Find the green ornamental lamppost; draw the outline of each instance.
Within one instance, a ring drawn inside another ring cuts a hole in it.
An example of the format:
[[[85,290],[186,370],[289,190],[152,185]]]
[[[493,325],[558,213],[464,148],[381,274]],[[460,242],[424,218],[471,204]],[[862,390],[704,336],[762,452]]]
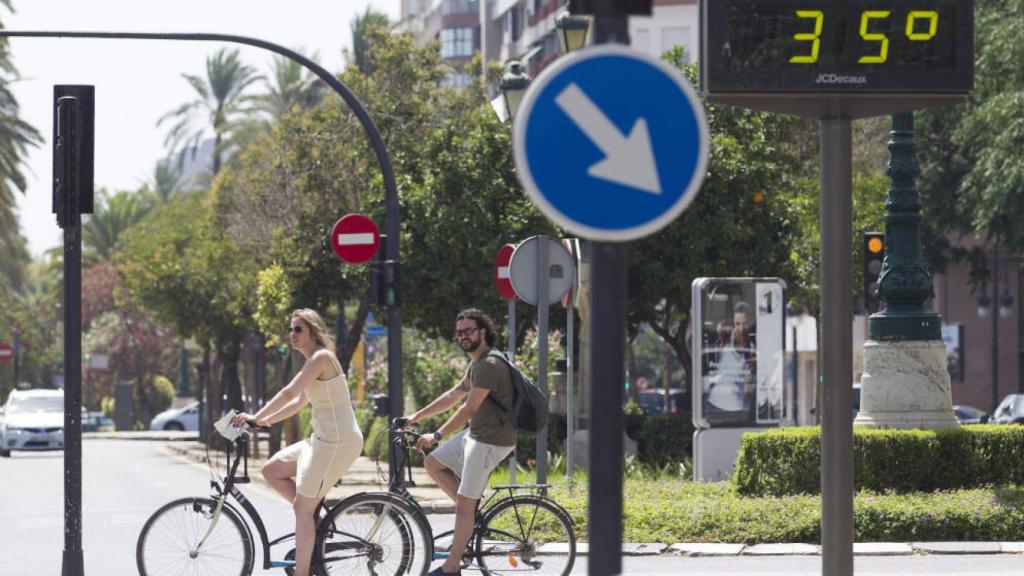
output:
[[[921,171],[915,155],[912,111],[893,115],[891,137],[888,147],[891,155],[886,174],[893,180],[886,201],[884,257],[876,294],[885,305],[883,310],[869,316],[869,341],[864,344],[864,367],[861,386],[861,409],[854,423],[858,426],[896,428],[945,428],[959,425],[952,411],[950,380],[946,365],[945,346],[941,339],[941,316],[925,309],[925,303],[933,294],[932,279],[923,257],[920,237],[921,201],[914,181]]]
[[[886,305],[883,310],[869,317],[869,336],[875,341],[941,340],[941,319],[938,314],[926,310],[924,304],[933,294],[932,279],[923,257],[920,238],[921,201],[914,182],[921,171],[916,157],[913,131],[913,113],[907,112],[892,116],[892,139],[888,145],[891,156],[886,172],[893,182],[886,200],[885,233],[885,255],[878,283],[877,296]]]

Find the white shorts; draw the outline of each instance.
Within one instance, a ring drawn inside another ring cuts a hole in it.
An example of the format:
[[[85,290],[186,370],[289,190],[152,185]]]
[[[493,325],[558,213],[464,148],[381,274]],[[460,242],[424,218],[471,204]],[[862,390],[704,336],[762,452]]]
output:
[[[514,450],[514,446],[505,447],[488,444],[472,439],[467,428],[434,450],[428,457],[433,458],[454,472],[461,479],[457,493],[466,498],[479,500],[487,486],[490,473]]]

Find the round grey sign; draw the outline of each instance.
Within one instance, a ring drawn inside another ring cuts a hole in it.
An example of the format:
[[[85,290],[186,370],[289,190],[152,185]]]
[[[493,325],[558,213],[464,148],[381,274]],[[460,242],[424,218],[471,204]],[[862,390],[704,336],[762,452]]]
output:
[[[510,280],[515,291],[522,300],[532,305],[538,305],[540,288],[538,281],[539,259],[542,255],[540,248],[547,245],[547,262],[546,273],[540,274],[547,279],[547,305],[555,305],[571,289],[575,280],[575,261],[571,254],[558,239],[546,236],[534,236],[518,245],[513,253],[509,267]],[[548,242],[542,243],[541,238],[545,238]]]

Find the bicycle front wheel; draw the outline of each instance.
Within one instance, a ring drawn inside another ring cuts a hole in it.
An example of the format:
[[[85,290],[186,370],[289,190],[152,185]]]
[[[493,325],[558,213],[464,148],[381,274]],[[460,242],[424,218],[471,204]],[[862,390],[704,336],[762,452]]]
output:
[[[348,498],[331,509],[319,525],[315,550],[315,558],[321,574],[326,576],[355,575],[396,576],[421,576],[428,572],[432,554],[432,541],[430,529],[407,501],[391,493],[363,493]]]
[[[570,518],[561,508],[548,499],[533,495],[516,495],[501,501],[486,511],[476,535],[475,546],[476,559],[484,575],[519,574],[564,576],[570,573],[574,564],[576,551],[576,541]]]
[[[226,506],[216,515],[217,502],[209,498],[183,498],[171,502],[158,509],[146,522],[139,536],[137,547],[137,564],[140,576],[166,576],[186,574],[216,574],[222,576],[249,576],[253,567],[253,544],[239,517],[231,508]]]

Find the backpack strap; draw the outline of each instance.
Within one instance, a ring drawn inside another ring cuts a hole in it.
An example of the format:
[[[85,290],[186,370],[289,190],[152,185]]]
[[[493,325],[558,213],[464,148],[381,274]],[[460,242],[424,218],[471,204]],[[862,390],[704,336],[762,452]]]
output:
[[[486,356],[493,356],[501,359],[509,370],[510,383],[512,383],[514,395],[516,393],[514,380],[515,376],[512,372],[515,366],[513,366],[504,352],[491,348]],[[496,405],[506,418],[512,418],[512,408],[507,408],[501,405],[492,393],[486,396]]]

